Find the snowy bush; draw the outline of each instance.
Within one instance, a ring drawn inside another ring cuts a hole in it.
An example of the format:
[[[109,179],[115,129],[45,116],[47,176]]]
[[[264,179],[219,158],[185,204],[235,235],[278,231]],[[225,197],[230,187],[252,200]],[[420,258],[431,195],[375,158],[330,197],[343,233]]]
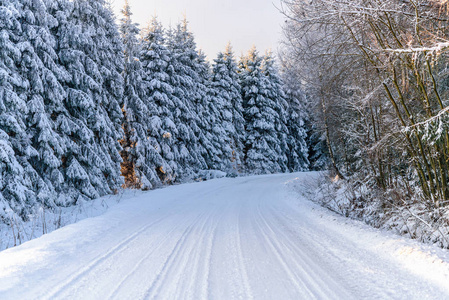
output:
[[[197,181],[204,181],[214,179],[222,178],[227,177],[227,173],[224,172],[219,170],[200,170],[197,175],[195,179]]]

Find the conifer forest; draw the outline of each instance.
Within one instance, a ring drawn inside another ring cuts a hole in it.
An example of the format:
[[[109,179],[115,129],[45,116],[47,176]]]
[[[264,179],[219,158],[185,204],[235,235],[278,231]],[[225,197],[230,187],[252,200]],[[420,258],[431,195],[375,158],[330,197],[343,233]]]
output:
[[[218,171],[234,176],[253,174],[266,174],[309,170],[307,119],[302,94],[296,81],[288,81],[271,51],[261,54],[254,48],[240,58],[236,58],[230,45],[210,62],[202,51],[197,49],[194,36],[185,20],[170,28],[164,28],[156,17],[142,30],[133,22],[129,4],[125,5],[120,16],[115,17],[107,0],[1,0],[0,13],[0,218],[7,223],[13,213],[24,220],[34,207],[64,207],[117,192],[121,188],[150,189],[204,178]]]

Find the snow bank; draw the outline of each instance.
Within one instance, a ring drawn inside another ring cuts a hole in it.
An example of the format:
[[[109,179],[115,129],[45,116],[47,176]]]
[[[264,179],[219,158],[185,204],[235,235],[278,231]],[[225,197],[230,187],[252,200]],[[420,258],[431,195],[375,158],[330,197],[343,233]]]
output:
[[[294,189],[311,200],[343,216],[362,221],[371,226],[392,231],[397,234],[405,236],[425,243],[434,244],[449,250],[449,208],[430,209],[423,201],[413,200],[404,200],[404,195],[395,195],[394,191],[390,191],[383,194],[372,190],[363,185],[356,188],[344,180],[337,180],[330,178],[327,173],[323,172],[319,176],[311,178],[306,182],[297,181],[292,183]]]
[[[123,190],[117,195],[111,195],[88,201],[79,201],[76,206],[66,207],[59,207],[49,210],[42,207],[35,208],[28,216],[28,221],[23,221],[11,211],[6,220],[8,224],[0,223],[0,251],[17,246],[23,243],[41,236],[68,225],[76,223],[84,219],[98,216],[103,214],[110,208],[125,200],[132,198],[145,192],[134,190]]]

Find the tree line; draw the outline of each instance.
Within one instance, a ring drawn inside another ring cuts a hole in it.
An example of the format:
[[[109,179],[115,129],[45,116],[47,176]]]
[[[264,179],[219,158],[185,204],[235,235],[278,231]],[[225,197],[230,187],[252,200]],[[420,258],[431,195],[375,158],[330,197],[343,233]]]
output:
[[[118,23],[106,0],[0,0],[0,218],[6,221],[14,213],[25,219],[34,206],[54,207],[66,206],[113,193],[122,186],[146,189],[192,180],[205,170],[220,170],[230,174],[260,174],[306,170],[309,166],[304,109],[296,85],[285,84],[270,51],[261,56],[254,47],[238,61],[229,46],[209,64],[204,53],[198,50],[186,20],[167,30],[155,19],[141,32],[131,18],[132,14],[127,2]]]

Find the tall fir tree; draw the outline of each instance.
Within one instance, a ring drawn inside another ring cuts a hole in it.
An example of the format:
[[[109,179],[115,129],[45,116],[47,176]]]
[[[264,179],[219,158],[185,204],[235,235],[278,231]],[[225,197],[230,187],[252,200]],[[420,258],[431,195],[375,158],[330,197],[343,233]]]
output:
[[[200,50],[196,64],[195,69],[198,75],[198,80],[196,88],[198,92],[195,105],[197,107],[198,117],[200,121],[199,125],[200,129],[199,136],[199,140],[204,150],[203,155],[208,169],[225,170],[230,168],[230,156],[231,158],[230,138],[223,126],[223,120],[221,114],[224,104],[224,100],[212,84],[211,79],[212,74],[210,64],[207,62],[205,54]]]
[[[198,117],[201,107],[194,106],[199,100],[200,95],[198,89],[199,77],[195,69],[195,64],[198,59],[198,54],[193,35],[188,28],[187,21],[185,18],[184,21],[168,32],[167,46],[170,51],[172,66],[169,74],[174,90],[172,95],[180,100],[180,106],[177,106],[174,116],[174,121],[177,126],[179,134],[178,137],[179,142],[175,154],[179,169],[179,175],[181,178],[189,178],[193,176],[200,170],[206,168],[206,164],[204,157],[205,150],[202,144],[198,142],[201,130],[200,121]]]
[[[272,53],[271,51],[267,51],[262,60],[261,65],[261,70],[264,76],[263,80],[264,84],[263,85],[266,91],[266,97],[270,100],[266,103],[270,103],[270,107],[277,113],[273,115],[274,119],[274,124],[278,142],[275,145],[275,149],[277,153],[277,162],[280,168],[277,172],[288,172],[288,159],[287,155],[289,151],[288,138],[290,134],[287,125],[287,113],[289,109],[289,104],[286,100],[283,88],[283,84],[276,68]]]
[[[64,69],[58,65],[58,57],[55,50],[56,44],[55,39],[51,32],[58,24],[54,17],[50,14],[51,10],[56,8],[56,2],[44,0],[28,0],[20,2],[22,33],[21,40],[26,47],[22,48],[22,59],[21,68],[22,76],[29,81],[29,87],[24,94],[27,102],[28,112],[26,119],[27,134],[30,138],[31,146],[36,150],[36,154],[29,157],[25,166],[25,170],[32,174],[33,185],[38,197],[38,202],[49,207],[55,206],[53,200],[58,199],[57,194],[61,192],[64,181],[64,177],[59,169],[62,163],[61,159],[67,150],[63,138],[56,128],[56,121],[59,115],[66,113],[63,103],[66,94],[61,84],[68,76]]]
[[[178,140],[179,133],[175,119],[178,109],[185,107],[180,99],[174,95],[174,90],[170,76],[175,72],[172,64],[171,55],[165,44],[164,30],[160,22],[154,17],[149,25],[143,37],[141,50],[139,55],[143,70],[142,80],[146,82],[144,87],[147,101],[153,105],[155,115],[152,120],[152,124],[151,131],[156,140],[159,150],[159,152],[166,164],[157,170],[159,176],[162,182],[168,183],[176,180],[177,175],[180,171],[178,163],[180,144]]]
[[[125,184],[128,186],[146,189],[150,189],[162,185],[161,180],[158,175],[160,171],[168,168],[160,154],[160,146],[157,139],[152,135],[158,131],[154,126],[158,127],[161,122],[154,102],[147,98],[144,79],[145,75],[139,59],[139,42],[137,38],[139,31],[137,24],[133,23],[131,17],[132,15],[128,1],[125,1],[125,5],[122,11],[123,16],[121,20],[120,30],[124,46],[125,60],[125,66],[123,74],[125,85],[124,100],[122,110],[125,116],[123,128],[124,128],[124,136],[121,142],[123,148],[122,155],[123,160],[122,167],[122,174],[125,178]]]
[[[288,146],[289,144],[288,159],[288,169],[293,172],[309,170],[310,165],[309,158],[309,151],[307,141],[307,127],[306,129],[307,112],[304,104],[305,100],[298,83],[293,76],[283,75],[284,88],[286,99],[289,103],[289,107],[287,125],[289,129]]]
[[[25,219],[29,210],[33,204],[30,200],[35,199],[35,192],[31,186],[31,181],[25,172],[23,168],[16,159],[16,155],[10,142],[8,134],[0,128],[0,221],[3,223],[7,223],[17,215]],[[0,103],[0,109],[3,109],[3,103]]]
[[[232,169],[227,171],[236,173],[241,172],[245,135],[245,131],[243,114],[241,88],[238,79],[237,64],[235,60],[231,45],[229,43],[224,52],[220,52],[214,61],[213,68],[212,86],[215,91],[222,101],[218,108],[223,128],[225,132],[224,136],[230,139],[223,142],[229,143],[231,153],[226,147],[225,157],[231,162]]]
[[[245,143],[244,156],[246,171],[253,174],[267,174],[279,172],[283,169],[279,162],[283,160],[279,154],[279,135],[276,129],[276,122],[280,117],[277,109],[279,104],[274,101],[269,93],[266,78],[262,70],[262,59],[254,46],[241,60],[239,64],[243,103],[244,115],[247,135]]]
[[[124,84],[122,74],[124,66],[123,44],[120,35],[113,10],[108,0],[88,0],[87,1],[93,9],[90,14],[86,14],[87,20],[87,24],[91,26],[92,22],[95,29],[92,39],[94,47],[89,55],[98,66],[100,74],[102,78],[101,95],[99,99],[98,108],[103,117],[96,120],[94,128],[96,140],[99,146],[98,151],[103,159],[104,165],[99,167],[95,166],[95,175],[99,180],[98,189],[102,195],[107,194],[121,186],[123,182],[120,171],[120,167],[121,159],[120,155],[121,147],[118,140],[123,137],[122,125],[123,117],[121,109],[123,101]]]
[[[17,213],[24,219],[29,208],[36,200],[36,193],[33,188],[30,174],[25,171],[23,166],[27,165],[28,159],[31,155],[37,155],[36,150],[31,147],[31,143],[26,132],[25,117],[28,112],[25,94],[30,82],[22,77],[19,67],[21,60],[21,37],[22,31],[20,22],[21,14],[18,1],[10,0],[1,0],[0,11],[0,218],[7,222],[7,218],[11,217],[11,213]]]
[[[67,95],[64,100],[64,106],[67,112],[59,115],[56,120],[57,129],[62,133],[67,150],[62,159],[61,173],[65,176],[64,193],[68,196],[63,200],[69,204],[80,199],[93,198],[110,193],[121,186],[123,180],[120,174],[120,145],[118,141],[122,138],[122,115],[120,107],[122,103],[123,87],[123,80],[121,74],[123,67],[123,48],[113,14],[105,1],[83,0],[66,1],[62,0],[53,12],[58,22],[58,26],[54,30],[57,42],[56,48],[59,58],[59,62],[68,74],[68,78],[62,83]]]

